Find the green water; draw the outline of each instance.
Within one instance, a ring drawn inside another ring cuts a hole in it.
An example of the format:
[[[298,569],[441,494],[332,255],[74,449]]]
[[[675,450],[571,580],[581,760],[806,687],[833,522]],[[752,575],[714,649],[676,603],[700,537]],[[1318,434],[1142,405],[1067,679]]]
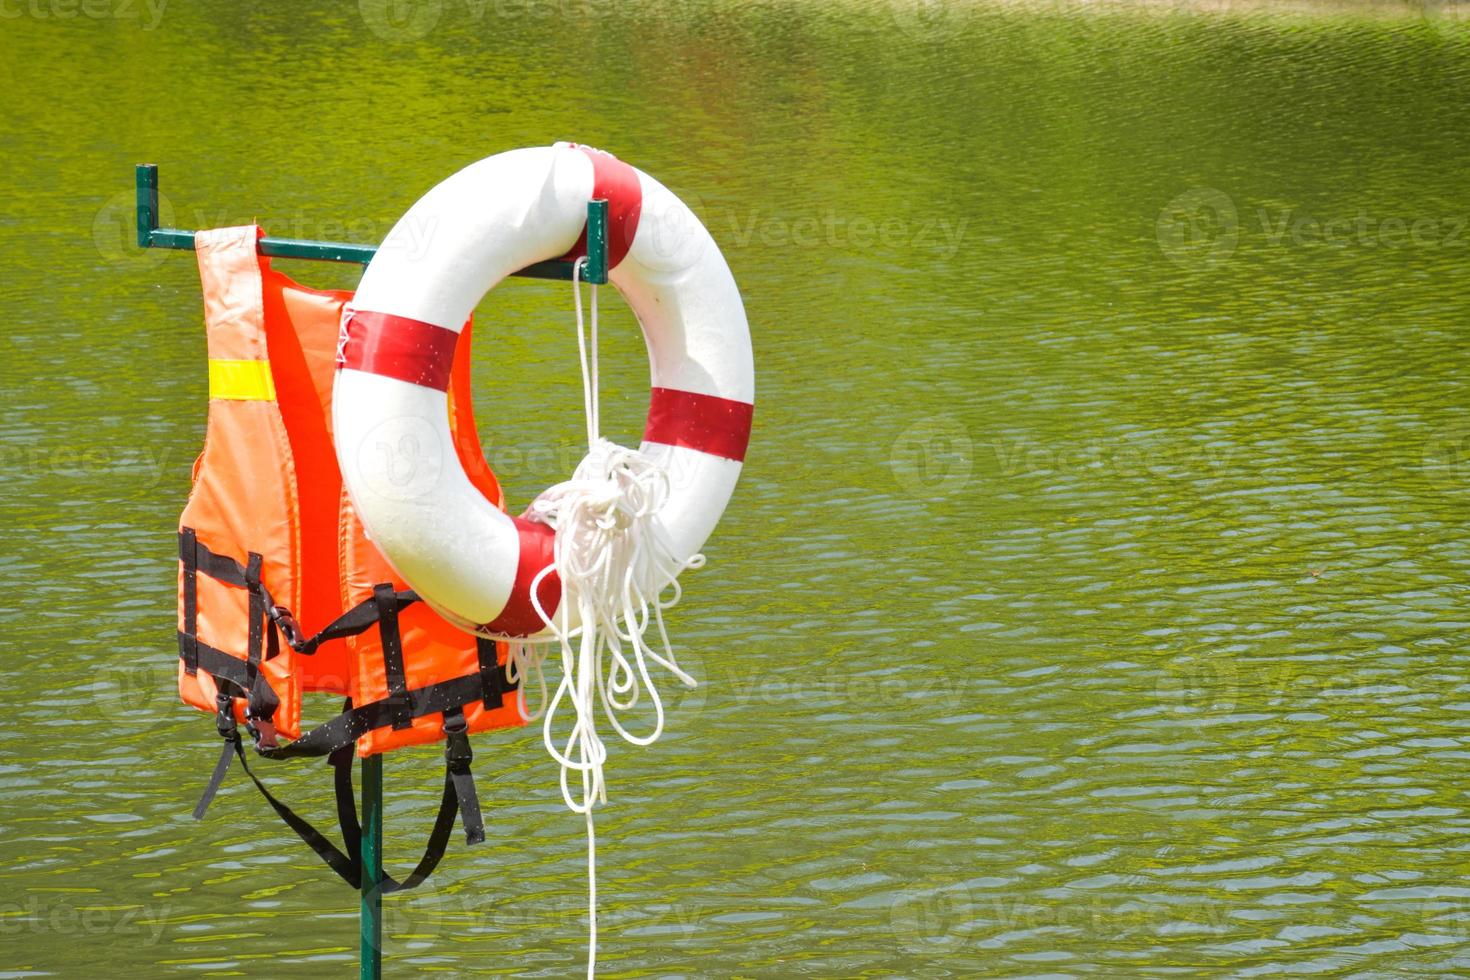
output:
[[[697,208],[731,262],[750,313],[759,373],[756,433],[740,490],[673,620],[678,651],[705,685],[677,702],[666,739],[644,752],[615,745],[599,835],[605,976],[1431,976],[1470,973],[1467,603],[1470,403],[1465,381],[1470,278],[1470,37],[1452,5],[1274,16],[1211,13],[1186,0],[1153,8],[727,3],[166,4],[157,20],[142,2],[0,4],[0,309],[4,721],[0,725],[0,976],[352,976],[357,904],[234,775],[203,824],[188,816],[217,748],[210,719],[174,702],[173,531],[202,434],[206,394],[198,278],[187,253],[139,253],[128,246],[133,163],[158,162],[170,220],[185,227],[259,222],[276,234],[373,241],[436,180],[488,153],[567,138],[602,145],[654,174]],[[585,955],[583,843],[535,732],[475,740],[491,842],[452,851],[430,888],[387,902],[387,974],[573,976]],[[566,286],[510,282],[482,305],[476,407],[488,453],[519,507],[578,458],[580,392]],[[434,749],[389,758],[388,856],[401,869],[428,829],[440,779]],[[615,437],[636,438],[648,383],[640,344],[622,307],[608,317],[603,419]],[[329,821],[325,767],[263,766],[282,793]],[[290,271],[314,285],[351,285],[353,269],[296,263]]]

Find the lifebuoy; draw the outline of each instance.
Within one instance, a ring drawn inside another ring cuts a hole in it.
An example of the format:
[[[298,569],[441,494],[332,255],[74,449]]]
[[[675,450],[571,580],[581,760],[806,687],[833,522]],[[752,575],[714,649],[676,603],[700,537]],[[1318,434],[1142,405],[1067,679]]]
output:
[[[508,274],[539,261],[584,254],[587,202],[608,199],[609,278],[639,319],[650,356],[652,375],[650,407],[640,451],[668,474],[671,487],[656,520],[676,564],[687,561],[703,547],[731,497],[747,449],[753,409],[754,375],[748,326],[739,292],[724,257],[693,213],[657,180],[599,150],[563,143],[504,152],[472,164],[429,191],[404,215],[366,270],[351,310],[344,317],[333,400],[334,441],[344,482],[367,532],[401,576],[433,606],[480,631],[508,637],[541,635],[545,625],[530,596],[533,581],[544,612],[554,611],[561,595],[556,573],[542,574],[552,562],[554,532],[546,523],[508,516],[476,489],[455,454],[446,391],[458,332],[485,293]],[[391,247],[412,239],[417,248]]]

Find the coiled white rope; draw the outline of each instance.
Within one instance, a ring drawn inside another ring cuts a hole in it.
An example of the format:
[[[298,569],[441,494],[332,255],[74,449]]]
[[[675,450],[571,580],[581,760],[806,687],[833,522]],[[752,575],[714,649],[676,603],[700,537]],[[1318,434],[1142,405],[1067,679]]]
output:
[[[676,664],[662,613],[682,596],[676,576],[685,569],[703,567],[704,555],[678,560],[656,518],[670,492],[668,473],[640,451],[616,445],[600,436],[597,285],[591,287],[590,343],[585,335],[580,276],[585,257],[574,265],[573,284],[589,451],[569,480],[547,489],[532,504],[526,517],[555,527],[554,561],[535,578],[530,589],[533,605],[552,636],[545,640],[512,642],[507,670],[514,681],[536,673],[541,691],[540,707],[532,718],[541,717],[544,747],[561,768],[559,785],[568,808],[585,816],[588,851],[589,921],[588,978],[594,977],[597,935],[595,805],[607,802],[604,768],[608,753],[597,727],[598,707],[616,734],[633,745],[647,746],[661,737],[665,721],[664,704],[648,668],[651,662],[666,669],[689,688],[697,682]],[[635,707],[644,695],[653,708],[653,730],[641,736],[628,730],[619,715]],[[562,598],[557,611],[549,615],[539,601],[539,586],[553,568],[561,581]],[[562,679],[548,704],[542,664],[554,644],[561,651]],[[554,722],[569,706],[572,716],[570,732],[559,747],[553,735]],[[652,626],[657,629],[657,649],[644,638]],[[576,607],[580,625],[570,627],[570,610]],[[574,792],[570,774],[580,775],[580,792]]]

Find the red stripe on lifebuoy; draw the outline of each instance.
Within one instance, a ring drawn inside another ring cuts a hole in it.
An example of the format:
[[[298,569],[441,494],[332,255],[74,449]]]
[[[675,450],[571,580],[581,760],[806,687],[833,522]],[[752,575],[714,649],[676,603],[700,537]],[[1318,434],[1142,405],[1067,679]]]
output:
[[[346,336],[339,358],[340,366],[393,378],[443,391],[448,389],[455,348],[459,337],[457,332],[429,323],[389,314],[359,311],[352,314],[346,325]]]
[[[539,632],[546,627],[531,601],[531,587],[534,579],[544,568],[553,564],[555,532],[548,524],[512,517],[519,535],[519,558],[512,592],[500,614],[483,627],[491,632],[507,636],[528,636]],[[538,597],[547,615],[553,615],[561,599],[562,590],[558,574],[553,569],[542,581],[538,591]]]
[[[644,441],[687,448],[737,461],[744,461],[752,424],[753,404],[675,389],[654,387],[651,392],[650,408],[644,435]]]
[[[630,248],[639,223],[642,201],[641,186],[635,169],[607,152],[572,143],[572,147],[581,151],[592,161],[594,178],[592,200],[608,200],[608,269],[614,268],[624,259]],[[571,261],[587,254],[587,232],[585,226],[575,246],[562,258]]]

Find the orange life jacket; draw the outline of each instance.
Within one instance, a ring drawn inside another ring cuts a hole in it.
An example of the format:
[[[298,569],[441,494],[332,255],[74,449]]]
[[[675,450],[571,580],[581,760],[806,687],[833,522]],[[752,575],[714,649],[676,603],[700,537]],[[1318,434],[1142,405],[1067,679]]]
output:
[[[202,816],[234,756],[249,770],[238,729],[243,723],[263,757],[327,756],[338,769],[338,791],[351,805],[350,745],[362,756],[447,738],[445,798],[435,836],[445,838],[458,808],[472,843],[484,837],[469,767],[468,733],[525,723],[518,691],[507,675],[505,645],[477,638],[449,624],[409,590],[366,536],[342,485],[330,434],[330,403],[342,311],[351,293],[306,289],[272,268],[255,246],[262,230],[247,226],[197,232],[195,246],[203,288],[209,364],[209,409],[204,450],[194,465],[192,490],[180,520],[179,687],[183,701],[215,714],[225,748],[195,815]],[[450,422],[458,454],[475,486],[490,500],[504,501],[497,481],[484,460],[474,426],[469,390],[470,330],[467,325],[456,351],[449,392]],[[344,855],[266,792],[273,807],[343,877],[357,885],[356,827],[342,824],[350,854]],[[307,691],[346,696],[349,705],[340,715],[303,735],[302,698]]]

